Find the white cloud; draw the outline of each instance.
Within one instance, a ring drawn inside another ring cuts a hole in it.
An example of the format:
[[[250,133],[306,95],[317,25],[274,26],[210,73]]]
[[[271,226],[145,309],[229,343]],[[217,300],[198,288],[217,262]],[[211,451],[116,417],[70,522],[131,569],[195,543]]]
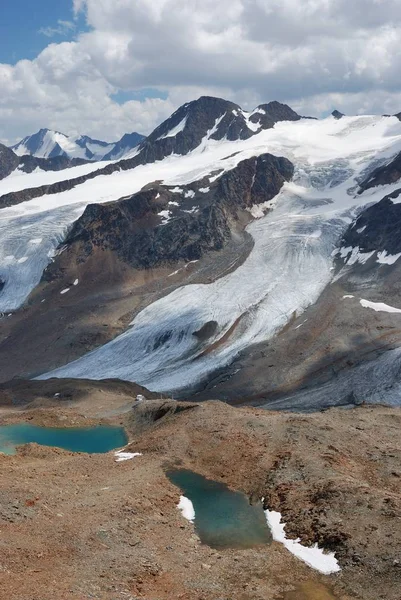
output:
[[[44,35],[47,37],[53,37],[58,35],[61,36],[65,36],[69,34],[74,30],[76,26],[73,22],[65,20],[58,20],[56,27],[44,27],[39,30],[39,33]]]
[[[54,127],[69,133],[79,132],[114,139],[126,131],[136,130],[147,133],[181,103],[205,93],[228,97],[248,107],[274,99],[286,101],[303,114],[319,114],[335,107],[347,113],[369,112],[388,113],[401,111],[401,3],[397,0],[241,0],[135,0],[72,0],[74,14],[85,11],[88,31],[80,34],[75,42],[51,44],[33,61],[21,61],[14,66],[0,64],[0,138],[18,137],[42,126]],[[149,87],[168,92],[168,100],[129,101],[119,106],[112,98],[117,91],[127,92]]]

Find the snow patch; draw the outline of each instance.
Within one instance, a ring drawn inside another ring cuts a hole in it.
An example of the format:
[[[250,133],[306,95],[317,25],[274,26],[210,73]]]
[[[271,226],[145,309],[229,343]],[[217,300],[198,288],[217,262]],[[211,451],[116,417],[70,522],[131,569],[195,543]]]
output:
[[[115,452],[114,457],[115,455],[115,462],[120,462],[130,460],[138,456],[142,456],[142,453],[137,453],[126,452],[122,450]]]
[[[365,230],[367,226],[366,225],[361,228],[356,230],[358,234],[360,234]]]
[[[66,288],[61,291],[60,292],[61,296],[62,295],[66,293],[70,290],[70,288]]]
[[[182,194],[184,191],[183,189],[177,186],[170,190],[173,193],[178,193]]]
[[[193,190],[189,190],[185,192],[184,197],[187,198],[193,198],[195,196],[195,192]]]
[[[168,210],[163,210],[158,213],[158,216],[162,217],[162,223],[163,225],[167,223],[171,218],[171,212]]]
[[[391,306],[384,303],[378,303],[372,302],[361,298],[360,303],[361,305],[366,308],[370,308],[377,312],[399,313],[401,313],[401,309],[396,308]]]
[[[177,125],[165,134],[156,139],[161,140],[170,137],[174,137],[179,133],[184,130],[187,121],[188,115],[186,115]]]
[[[73,285],[76,286],[78,285],[79,281],[79,279],[78,278],[74,280]]]
[[[284,528],[285,524],[281,522],[281,514],[275,511],[265,510],[266,519],[272,533],[273,540],[281,543],[286,547],[288,551],[314,569],[326,575],[338,572],[340,571],[340,567],[334,553],[325,553],[324,550],[319,548],[317,544],[311,547],[307,547],[302,545],[299,540],[295,540],[287,539]]]
[[[177,508],[181,511],[183,517],[188,520],[188,521],[193,522],[195,518],[195,512],[192,501],[188,498],[184,496],[180,496],[180,500],[178,506],[177,504]]]
[[[346,299],[351,299],[355,297],[352,295],[345,295],[341,298]]]
[[[204,193],[208,193],[210,191],[210,187],[206,187],[204,188],[199,188],[199,192]]]
[[[381,264],[385,264],[390,265],[394,264],[401,256],[401,253],[396,254],[394,255],[388,254],[386,250],[377,253],[377,262]]]
[[[367,253],[362,252],[358,246],[356,247],[348,247],[340,249],[340,254],[341,258],[346,258],[346,264],[351,266],[357,263],[364,264],[375,254],[375,250]],[[350,256],[347,258],[345,257]]]

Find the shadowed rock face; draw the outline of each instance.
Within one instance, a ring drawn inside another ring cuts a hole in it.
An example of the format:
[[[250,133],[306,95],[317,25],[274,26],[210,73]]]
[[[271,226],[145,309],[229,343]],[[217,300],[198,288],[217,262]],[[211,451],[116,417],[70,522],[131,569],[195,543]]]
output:
[[[231,237],[231,231],[243,211],[252,206],[272,199],[280,190],[284,182],[291,179],[294,169],[292,163],[286,159],[266,154],[240,162],[234,169],[225,173],[212,184],[206,179],[178,188],[155,185],[131,196],[112,203],[88,205],[83,214],[74,224],[63,245],[70,246],[78,244],[77,257],[78,262],[84,262],[92,253],[95,247],[116,252],[119,258],[136,268],[149,268],[181,260],[189,261],[199,259],[207,251],[221,249]],[[51,279],[57,268],[57,260],[47,268],[44,276]]]
[[[335,110],[331,113],[334,118],[338,120],[344,117],[345,115],[339,111],[337,110]]]
[[[371,188],[381,185],[388,185],[397,182],[401,177],[401,152],[394,159],[387,164],[376,169],[361,183],[359,193],[361,193]]]
[[[64,192],[100,175],[109,175],[118,171],[132,169],[139,165],[153,162],[164,158],[172,154],[186,154],[198,147],[203,139],[208,136],[212,139],[219,140],[225,138],[229,140],[247,139],[262,130],[272,128],[276,122],[284,120],[299,120],[301,117],[286,105],[275,102],[259,106],[250,116],[247,124],[247,117],[239,106],[233,103],[222,99],[210,97],[202,97],[197,100],[183,105],[168,119],[155,129],[138,147],[138,155],[129,159],[124,159],[93,172],[73,179],[16,192],[11,192],[0,197],[0,208],[13,205],[48,194]],[[173,136],[175,128],[180,130]]]
[[[32,173],[37,167],[44,171],[58,171],[89,163],[86,160],[77,158],[71,159],[65,156],[58,156],[51,158],[39,158],[29,155],[25,155],[19,158],[19,166],[20,170],[26,173]]]
[[[103,158],[102,160],[115,160],[119,158],[123,152],[125,152],[130,149],[133,149],[141,143],[146,137],[136,132],[134,132],[129,134],[125,134],[115,145],[113,149],[107,154]]]
[[[359,216],[353,225],[349,227],[344,236],[341,245],[347,247],[359,247],[361,252],[382,251],[386,250],[388,254],[398,254],[401,250],[401,204],[394,204],[391,199],[397,196],[401,191],[399,191],[387,196],[377,203],[363,211]]]
[[[2,144],[0,144],[0,180],[6,177],[12,173],[18,166],[19,162],[19,158],[15,154],[14,152]]]

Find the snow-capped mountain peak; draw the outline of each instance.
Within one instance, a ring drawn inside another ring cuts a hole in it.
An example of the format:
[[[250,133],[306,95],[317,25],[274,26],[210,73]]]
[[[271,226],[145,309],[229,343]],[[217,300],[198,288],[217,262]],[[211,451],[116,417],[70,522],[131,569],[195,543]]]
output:
[[[95,139],[85,135],[73,137],[68,136],[60,132],[44,128],[32,135],[26,137],[11,148],[19,156],[29,155],[39,158],[54,158],[60,156],[66,157],[70,159],[78,158],[90,161],[109,160],[113,160],[124,157],[125,153],[129,152],[145,138],[137,133],[125,134],[121,140],[111,143]]]

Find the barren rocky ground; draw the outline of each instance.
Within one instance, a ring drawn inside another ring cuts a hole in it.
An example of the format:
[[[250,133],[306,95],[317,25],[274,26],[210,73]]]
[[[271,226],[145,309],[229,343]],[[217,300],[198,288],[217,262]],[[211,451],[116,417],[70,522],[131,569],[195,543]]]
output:
[[[0,390],[1,424],[24,421],[56,426],[85,425],[102,422],[124,425],[130,437],[129,448],[144,455],[116,464],[113,453],[101,455],[76,454],[32,444],[20,448],[16,456],[0,455],[0,589],[7,600],[158,599],[215,600],[352,600],[399,600],[401,585],[401,450],[399,441],[400,409],[361,406],[350,410],[336,409],[310,415],[271,412],[250,408],[233,408],[214,400],[199,405],[158,400],[135,403],[135,386],[99,382],[82,384],[78,396],[63,393],[73,385],[72,381],[37,382],[30,390],[28,406],[9,405],[17,392]],[[194,526],[183,518],[176,507],[181,492],[166,479],[165,468],[173,465],[187,467],[244,492],[255,503],[264,498],[267,506],[282,513],[287,533],[308,543],[316,542],[336,552],[342,571],[336,575],[321,577],[277,543],[248,550],[217,551],[201,544]],[[54,398],[52,385],[56,386],[63,400]],[[24,383],[18,382],[20,394]]]

